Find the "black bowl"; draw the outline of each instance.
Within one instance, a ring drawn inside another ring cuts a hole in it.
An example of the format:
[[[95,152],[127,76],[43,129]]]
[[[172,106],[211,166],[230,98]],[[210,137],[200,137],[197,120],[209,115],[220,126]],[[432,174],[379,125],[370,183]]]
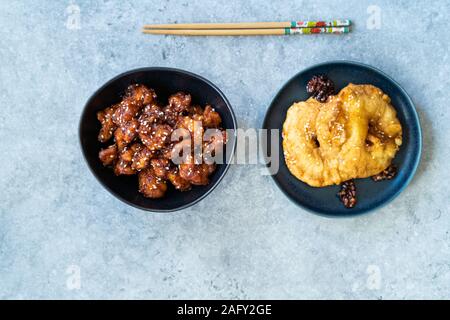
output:
[[[311,212],[330,217],[341,217],[358,215],[377,209],[391,201],[408,185],[415,173],[419,163],[422,149],[422,137],[419,119],[412,101],[404,89],[389,76],[374,68],[357,62],[338,61],[320,64],[309,68],[297,74],[284,85],[273,100],[266,114],[263,125],[264,129],[278,129],[279,150],[282,151],[282,143],[281,130],[289,107],[295,102],[306,100],[309,96],[306,90],[306,84],[313,75],[325,74],[335,83],[336,91],[340,90],[351,82],[355,84],[371,84],[378,87],[391,97],[392,104],[395,108],[403,129],[403,143],[393,162],[399,169],[395,178],[388,181],[374,182],[369,178],[356,180],[358,204],[353,208],[349,209],[345,208],[336,195],[339,190],[339,186],[332,186],[320,188],[311,187],[299,180],[291,174],[286,165],[283,152],[279,152],[279,170],[273,177],[276,183],[285,194],[295,203]],[[270,151],[270,138],[263,146]]]
[[[165,197],[160,199],[152,199],[146,198],[138,192],[138,181],[137,176],[115,176],[111,168],[104,167],[98,157],[99,150],[109,144],[101,144],[97,139],[100,124],[96,117],[97,111],[119,102],[123,93],[128,86],[135,83],[144,84],[154,89],[160,101],[167,101],[168,96],[178,91],[182,91],[192,94],[193,102],[203,106],[208,103],[212,105],[221,116],[223,129],[237,129],[235,116],[230,104],[222,92],[211,82],[195,74],[181,70],[168,68],[155,67],[153,68],[143,68],[130,71],[117,76],[98,89],[87,102],[82,113],[79,128],[79,135],[82,151],[90,169],[99,182],[110,192],[119,199],[132,206],[145,210],[159,212],[169,212],[186,208],[198,202],[207,196],[219,183],[226,173],[234,151],[236,140],[235,135],[230,135],[226,148],[224,163],[217,165],[217,170],[210,176],[210,184],[203,186],[194,186],[190,191],[181,192],[169,187]]]

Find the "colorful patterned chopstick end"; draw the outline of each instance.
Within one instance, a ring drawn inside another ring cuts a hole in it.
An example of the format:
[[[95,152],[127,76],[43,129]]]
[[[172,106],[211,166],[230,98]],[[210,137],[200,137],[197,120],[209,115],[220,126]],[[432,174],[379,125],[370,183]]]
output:
[[[343,34],[351,32],[349,27],[314,27],[312,28],[285,28],[285,35],[302,34]]]
[[[340,20],[324,21],[291,21],[291,28],[305,28],[324,27],[343,27],[347,26],[347,27],[351,25],[351,20],[345,19],[338,19]]]

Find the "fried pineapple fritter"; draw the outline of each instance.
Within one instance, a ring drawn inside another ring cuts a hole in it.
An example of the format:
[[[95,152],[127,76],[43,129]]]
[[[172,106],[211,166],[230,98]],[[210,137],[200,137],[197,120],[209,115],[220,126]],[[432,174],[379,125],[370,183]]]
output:
[[[295,103],[289,108],[283,127],[283,147],[286,163],[291,173],[303,182],[315,187],[319,187],[341,183],[350,179],[370,177],[384,170],[390,165],[402,142],[402,127],[396,116],[396,112],[390,102],[390,98],[379,89],[371,85],[358,85],[350,84],[337,95],[330,97],[326,103],[321,103],[312,98],[304,102]]]
[[[168,104],[163,108],[157,101],[155,91],[143,85],[133,85],[128,87],[122,101],[115,105],[98,112],[97,117],[102,126],[98,138],[100,142],[106,142],[114,136],[114,144],[99,151],[99,158],[104,166],[111,166],[116,175],[138,175],[139,190],[145,197],[154,198],[163,197],[167,190],[167,180],[176,190],[185,191],[190,190],[193,185],[205,185],[209,183],[209,177],[215,170],[214,160],[204,163],[195,163],[186,159],[193,159],[194,147],[193,141],[202,141],[205,128],[215,128],[224,139],[211,137],[201,145],[212,156],[219,143],[226,143],[226,132],[220,129],[221,121],[220,115],[208,104],[204,109],[197,105],[192,105],[192,96],[183,92],[178,92],[168,97]],[[171,137],[175,129],[185,129],[177,132],[177,136]],[[206,160],[207,156],[201,152],[200,161]],[[175,159],[177,152],[180,159]]]

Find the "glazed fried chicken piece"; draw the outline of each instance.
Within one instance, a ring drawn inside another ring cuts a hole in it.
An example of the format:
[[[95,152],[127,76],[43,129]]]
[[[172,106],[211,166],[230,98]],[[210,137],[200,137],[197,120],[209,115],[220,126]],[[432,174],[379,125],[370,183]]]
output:
[[[172,151],[174,147],[177,144],[174,142],[169,142],[165,147],[160,150],[159,151],[161,155],[161,157],[166,159],[171,160],[172,156]]]
[[[143,170],[138,174],[139,186],[139,190],[145,197],[152,198],[162,198],[167,190],[167,185],[165,180],[158,178],[152,168],[148,168]]]
[[[171,134],[173,130],[171,126],[164,124],[155,124],[149,125],[151,124],[142,125],[142,123],[139,127],[139,137],[144,145],[150,150],[154,151],[155,150],[159,150],[163,148],[170,142]]]
[[[100,122],[102,127],[101,128],[98,136],[98,140],[103,143],[108,141],[109,140],[110,140],[117,126],[116,125],[113,121],[112,117],[118,106],[119,105],[114,105],[98,112],[97,113],[97,118]]]
[[[210,105],[206,105],[205,110],[204,108],[202,122],[204,127],[211,128],[216,128],[220,127],[222,120],[219,114]]]
[[[113,115],[112,114],[112,119],[114,123],[118,126],[121,126],[128,122],[132,120],[139,115],[140,110],[142,109],[142,105],[136,104],[133,100],[129,98],[125,98],[118,106]]]
[[[209,165],[205,163],[200,164],[179,164],[179,171],[180,177],[186,180],[194,185],[207,185],[209,182],[209,175],[213,172],[215,168],[214,164]]]
[[[156,152],[150,150],[146,147],[142,145],[142,148],[141,148],[134,153],[132,160],[132,168],[138,171],[142,170],[146,168],[150,165],[150,160],[154,157]]]
[[[227,136],[226,131],[222,131],[219,129],[209,129],[214,130],[214,134],[211,133],[211,136],[208,141],[203,141],[203,159],[205,163],[210,164],[214,162],[217,157],[223,155],[224,150],[224,146],[227,141]]]
[[[189,107],[188,112],[191,116],[196,115],[202,115],[203,113],[203,108],[201,106],[197,105],[193,105]]]
[[[197,121],[190,116],[180,116],[176,124],[176,127],[188,130],[191,134],[194,133],[196,122]]]
[[[114,138],[119,150],[121,150],[134,140],[137,136],[138,135],[137,131],[139,127],[139,123],[137,119],[133,119],[125,123],[116,129],[114,133]]]
[[[119,105],[112,116],[112,120],[117,126],[121,126],[130,121],[134,118],[138,116],[142,108],[146,105],[153,103],[156,98],[156,95],[153,90],[146,87],[142,85],[136,85],[128,87],[127,92],[124,98]]]
[[[171,168],[171,164],[170,160],[163,158],[155,158],[150,161],[150,162],[154,172],[156,176],[162,179],[167,179],[167,177],[168,173]]]
[[[226,130],[223,130],[215,128],[210,128],[204,136],[204,140],[207,144],[211,144],[215,146],[223,145],[227,143],[228,139],[227,133]]]
[[[164,154],[163,152],[163,156],[170,159],[174,164],[178,165],[184,163],[190,163],[192,160],[194,155],[198,155],[199,159],[201,155],[201,150],[195,149],[193,143],[191,139],[183,139],[182,141],[173,143],[171,148],[170,153]]]
[[[191,96],[182,92],[177,93],[169,97],[169,104],[163,108],[164,118],[164,122],[172,126],[176,126],[180,116],[187,113],[192,113],[199,110],[199,106],[191,107]]]
[[[193,116],[181,116],[179,117],[176,125],[177,129],[182,129],[187,130],[185,134],[181,130],[177,132],[184,139],[188,138],[187,134],[188,132],[190,133],[190,137],[192,141],[203,141],[204,127],[202,124],[201,120],[195,119],[195,115]]]
[[[115,175],[119,176],[120,175],[132,175],[136,173],[136,172],[131,166],[131,162],[128,162],[120,159],[115,163],[114,167],[114,171]]]
[[[154,90],[145,86],[146,85],[139,84],[135,84],[137,85],[131,85],[127,88],[126,95],[126,99],[130,100],[136,104],[136,105],[141,107],[152,103],[156,100],[157,96]]]
[[[209,182],[209,175],[214,172],[215,168],[215,164],[209,164],[203,163],[199,164],[195,164],[191,156],[188,161],[179,165],[179,171],[180,177],[186,180],[194,185],[207,185]]]
[[[167,178],[176,189],[180,191],[186,191],[190,190],[192,186],[190,182],[180,176],[178,168],[173,168],[168,172],[167,177]]]
[[[135,154],[141,150],[144,146],[140,143],[136,142],[137,143],[134,143],[130,146],[123,149],[119,156],[120,160],[121,159],[128,162],[132,162],[132,160]]]
[[[143,148],[142,144],[138,143],[134,143],[134,144],[128,147],[125,147],[120,153],[118,159],[115,164],[114,167],[114,173],[117,175],[132,175],[136,173],[136,171],[132,166],[132,161],[134,156],[136,152],[138,152]]]
[[[173,107],[169,105],[168,105],[163,108],[163,111],[164,117],[163,121],[171,126],[175,126],[177,122],[179,117],[179,113],[175,111]]]
[[[188,110],[191,104],[192,99],[190,94],[186,94],[182,92],[178,92],[170,96],[168,100],[169,101],[169,105],[173,110],[175,112],[179,113],[184,112]]]
[[[108,166],[112,165],[117,158],[117,156],[118,150],[116,145],[115,144],[101,150],[99,153],[99,158],[102,163],[104,166]]]
[[[142,110],[142,112],[139,118],[139,123],[145,126],[145,125],[159,122],[163,120],[164,120],[164,113],[161,108],[161,107],[154,103],[146,105]]]
[[[199,113],[195,113],[191,116],[193,120],[202,122],[203,127],[208,128],[219,128],[221,124],[222,120],[219,114],[210,105],[206,105],[205,109]]]

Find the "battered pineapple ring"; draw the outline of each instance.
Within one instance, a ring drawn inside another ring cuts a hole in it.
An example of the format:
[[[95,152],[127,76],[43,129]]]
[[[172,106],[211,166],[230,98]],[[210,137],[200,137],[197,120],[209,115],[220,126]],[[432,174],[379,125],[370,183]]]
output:
[[[283,147],[286,163],[291,173],[299,179],[311,186],[318,187],[342,183],[344,181],[355,178],[364,178],[377,174],[387,168],[391,163],[402,142],[402,127],[396,116],[396,112],[390,103],[390,98],[379,89],[371,85],[358,85],[350,84],[334,96],[330,97],[326,103],[321,103],[311,98],[304,102],[295,103],[289,108],[283,127]]]

